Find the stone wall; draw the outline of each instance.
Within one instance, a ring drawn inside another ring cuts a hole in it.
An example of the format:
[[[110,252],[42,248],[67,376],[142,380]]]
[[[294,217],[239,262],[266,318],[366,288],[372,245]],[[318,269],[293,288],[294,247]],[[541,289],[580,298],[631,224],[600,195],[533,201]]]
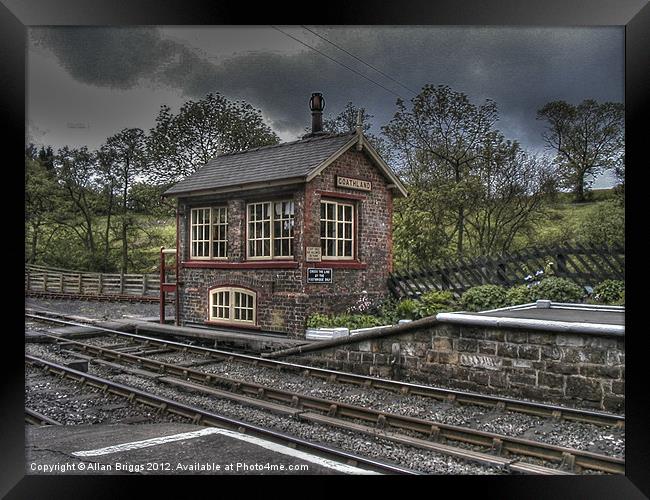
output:
[[[523,398],[620,413],[624,411],[625,352],[623,338],[585,334],[567,334],[518,329],[499,329],[429,322],[425,325],[390,334],[364,335],[365,339],[290,357],[291,361],[375,376],[444,386],[477,392]]]

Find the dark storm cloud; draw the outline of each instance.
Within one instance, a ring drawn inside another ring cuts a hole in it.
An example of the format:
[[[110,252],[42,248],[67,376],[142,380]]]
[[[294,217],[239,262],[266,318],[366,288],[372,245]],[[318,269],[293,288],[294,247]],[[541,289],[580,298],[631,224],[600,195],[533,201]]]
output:
[[[30,28],[30,35],[35,45],[47,48],[57,57],[63,67],[78,81],[92,85],[126,89],[133,87],[159,70],[160,65],[171,61],[178,48],[177,43],[162,39],[156,29],[141,28],[81,27],[66,28]]]
[[[419,89],[425,84],[446,84],[467,94],[476,104],[489,97],[498,103],[501,117],[500,126],[506,134],[527,144],[540,144],[543,125],[535,120],[536,110],[551,100],[581,101],[587,98],[623,101],[623,33],[621,28],[498,28],[433,27],[383,28],[313,28],[318,32],[413,89]],[[158,30],[145,28],[43,28],[30,30],[35,41],[51,50],[71,75],[78,80],[92,85],[129,88],[145,80],[178,89],[188,98],[199,98],[210,92],[220,92],[231,98],[244,99],[262,110],[277,130],[300,132],[309,121],[306,102],[311,91],[319,90],[325,93],[329,111],[336,112],[350,100],[368,109],[378,125],[388,123],[395,110],[395,96],[309,49],[294,53],[263,51],[236,54],[226,59],[212,60],[179,42],[163,38]],[[412,94],[322,41],[315,42],[309,32],[290,30],[292,34],[388,87],[408,100]]]

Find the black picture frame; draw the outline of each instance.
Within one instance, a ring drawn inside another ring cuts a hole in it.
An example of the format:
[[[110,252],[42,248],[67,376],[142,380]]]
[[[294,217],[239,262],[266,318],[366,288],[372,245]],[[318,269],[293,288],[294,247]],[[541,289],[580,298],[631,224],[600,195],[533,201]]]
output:
[[[601,477],[513,477],[431,476],[391,480],[391,489],[399,495],[447,496],[468,493],[480,494],[482,498],[642,498],[650,496],[650,444],[646,414],[650,397],[646,388],[645,359],[642,298],[645,235],[642,173],[648,162],[641,155],[648,138],[644,130],[650,99],[650,7],[646,0],[468,0],[378,2],[358,1],[304,2],[300,4],[269,2],[257,5],[252,3],[193,0],[134,0],[130,2],[103,0],[2,0],[0,6],[0,98],[4,135],[11,140],[4,149],[4,189],[6,237],[3,282],[9,303],[4,312],[5,328],[1,335],[13,341],[3,352],[2,400],[0,406],[0,451],[2,463],[0,470],[0,494],[9,498],[109,498],[132,493],[136,478],[121,476],[24,476],[24,369],[21,359],[20,323],[13,315],[24,303],[12,289],[21,279],[20,259],[24,237],[24,225],[18,214],[24,180],[22,150],[25,135],[26,27],[41,25],[212,25],[226,24],[257,25],[281,24],[358,25],[432,25],[625,26],[626,84],[626,163],[633,165],[627,172],[626,225],[626,251],[628,299],[626,311],[628,364],[626,391],[626,475]],[[254,494],[286,494],[323,483],[323,479],[310,478],[294,490],[292,479],[270,480],[269,487],[283,488],[278,492],[251,488],[250,478],[221,478],[203,483],[215,495],[225,495],[235,487]],[[367,497],[365,488],[380,489],[386,495],[387,478],[364,477],[326,483],[319,491],[330,496],[353,492],[344,489],[360,486]],[[146,486],[169,490],[169,477],[147,477]],[[188,484],[189,477],[180,477],[185,498],[205,493]]]

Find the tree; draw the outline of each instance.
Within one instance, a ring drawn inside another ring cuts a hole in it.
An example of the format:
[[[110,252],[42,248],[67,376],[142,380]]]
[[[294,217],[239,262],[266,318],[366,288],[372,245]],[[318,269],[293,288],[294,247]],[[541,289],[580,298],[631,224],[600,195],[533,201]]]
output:
[[[486,139],[497,119],[497,111],[495,103],[489,100],[479,106],[471,103],[465,94],[451,90],[448,86],[425,85],[420,93],[411,100],[412,108],[408,110],[400,98],[397,102],[398,110],[389,124],[383,127],[383,131],[393,149],[407,182],[418,189],[429,191],[433,189],[444,190],[446,195],[439,205],[430,210],[441,210],[446,213],[455,212],[453,230],[456,240],[456,251],[458,255],[463,255],[466,218],[466,214],[476,187],[472,177],[476,167],[481,145]]]
[[[544,201],[556,191],[555,172],[550,166],[548,159],[529,154],[522,150],[519,144],[505,139],[501,133],[495,131],[489,134],[486,140],[482,142],[474,175],[475,186],[473,202],[467,213],[467,239],[473,255],[487,255],[509,251],[517,234],[533,232],[535,222],[545,209]]]
[[[222,95],[210,93],[204,99],[197,101],[188,101],[180,107],[178,114],[173,114],[169,106],[162,106],[158,115],[155,126],[150,130],[147,142],[147,147],[150,169],[150,179],[159,184],[168,184],[175,183],[193,172],[219,154],[234,152],[279,143],[279,138],[264,122],[260,112],[243,101],[231,102]]]
[[[121,200],[121,223],[120,237],[122,244],[122,253],[121,272],[126,273],[128,269],[128,230],[135,222],[129,211],[129,205],[132,185],[140,174],[144,173],[147,162],[145,140],[145,133],[139,128],[127,128],[108,138],[102,149],[101,157],[106,174],[110,178],[111,192],[114,185],[120,188]],[[106,230],[108,235],[110,218]]]
[[[37,159],[35,153],[33,157],[28,147],[25,159],[25,212],[26,234],[26,261],[32,263],[36,262],[39,256],[39,246],[41,242],[41,237],[54,208],[57,186],[54,176],[42,162]]]
[[[70,148],[66,146],[57,151],[54,161],[54,165],[57,181],[61,191],[59,197],[55,199],[56,206],[52,213],[54,222],[65,227],[78,237],[83,244],[86,251],[86,260],[85,265],[93,269],[97,262],[97,253],[95,237],[95,215],[98,202],[95,190],[96,155],[85,147],[79,148]]]
[[[337,134],[351,132],[355,131],[359,112],[361,113],[362,131],[364,135],[373,147],[385,161],[389,162],[391,160],[390,149],[386,141],[383,137],[372,134],[370,131],[372,127],[372,119],[374,115],[369,114],[364,107],[357,107],[350,100],[341,112],[334,116],[330,115],[323,120],[323,130],[328,133]],[[306,128],[307,134],[311,130]]]
[[[548,147],[556,151],[556,161],[559,166],[564,186],[572,189],[576,203],[586,200],[585,194],[589,189],[595,176],[609,169],[620,169],[623,161],[624,147],[624,107],[622,103],[607,102],[600,104],[593,100],[586,100],[576,106],[560,101],[550,102],[538,111],[537,118],[548,121],[547,131],[542,135]]]

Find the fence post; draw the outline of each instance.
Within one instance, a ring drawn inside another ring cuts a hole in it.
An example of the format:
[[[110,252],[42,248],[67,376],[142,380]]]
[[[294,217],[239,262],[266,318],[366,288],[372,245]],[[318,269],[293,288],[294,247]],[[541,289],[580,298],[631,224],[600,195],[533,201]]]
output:
[[[164,325],[165,321],[165,311],[166,295],[164,289],[164,285],[166,280],[165,259],[164,248],[162,245],[160,248],[160,266],[159,270],[160,276],[159,308],[159,323]],[[177,302],[179,300],[176,298]],[[175,306],[178,307],[178,304]]]
[[[43,284],[44,282],[44,291],[47,292],[48,290],[48,275],[47,271],[44,271]]]
[[[122,272],[120,272],[120,294],[121,296],[124,292],[124,273]]]
[[[102,295],[103,289],[103,275],[104,274],[100,273],[98,275],[98,295]]]
[[[80,272],[78,275],[78,293],[81,295],[83,293],[82,280],[82,275]]]
[[[30,275],[31,277],[31,272],[29,268],[27,270],[27,274],[26,291],[30,291],[31,284]]]
[[[557,265],[557,269],[558,273],[562,273],[562,274],[566,275],[567,271],[566,264],[566,257],[563,253],[560,253],[556,254]]]
[[[147,295],[148,281],[148,276],[145,272],[143,275],[142,296]]]

